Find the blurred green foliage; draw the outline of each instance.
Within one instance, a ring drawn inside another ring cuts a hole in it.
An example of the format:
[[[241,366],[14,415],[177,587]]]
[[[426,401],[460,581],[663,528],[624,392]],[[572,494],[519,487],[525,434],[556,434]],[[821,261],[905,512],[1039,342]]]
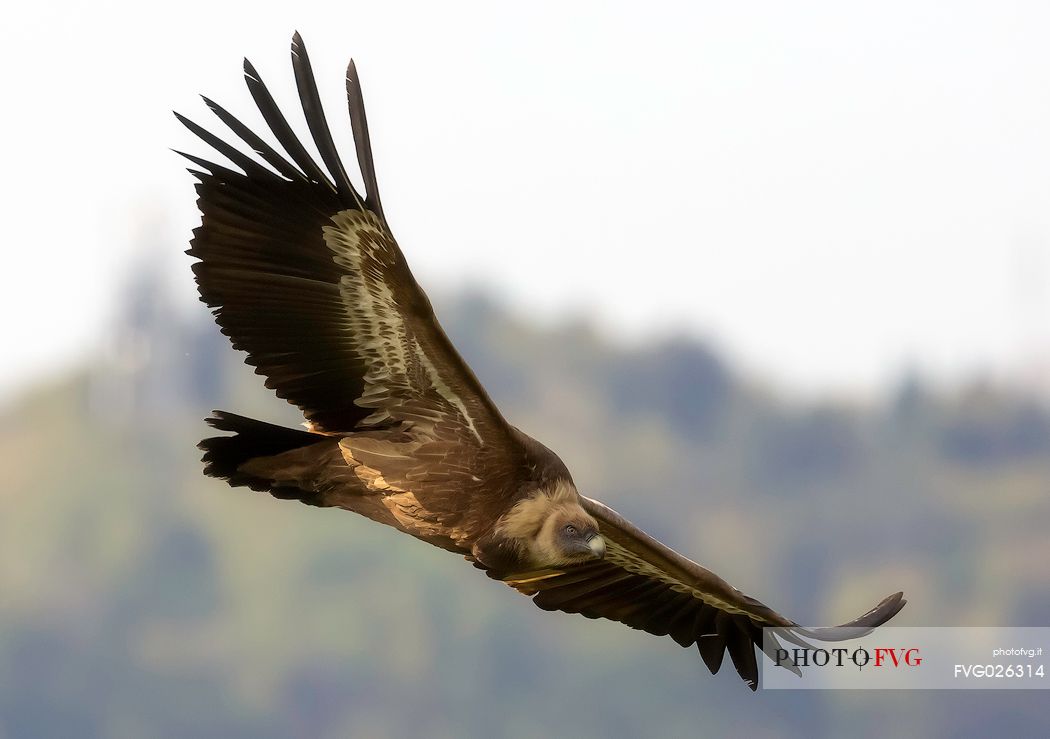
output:
[[[36,388],[0,412],[0,737],[193,737],[739,736],[1045,735],[1050,725],[1035,693],[750,693],[731,671],[710,677],[695,652],[615,624],[544,612],[455,557],[345,512],[315,509],[224,486],[201,475],[195,443],[207,431],[200,420],[213,406],[292,425],[301,419],[267,392],[208,322],[179,320],[145,292],[132,302],[107,354],[67,379]],[[945,394],[910,377],[882,401],[866,404],[788,402],[739,377],[709,346],[671,337],[629,349],[613,348],[582,323],[543,331],[507,315],[485,297],[470,295],[438,307],[448,330],[510,420],[563,455],[582,491],[605,501],[646,529],[786,614],[809,624],[851,619],[888,593],[903,588],[911,601],[896,623],[915,625],[1049,625],[1050,617],[1050,413],[1034,398],[983,384]]]

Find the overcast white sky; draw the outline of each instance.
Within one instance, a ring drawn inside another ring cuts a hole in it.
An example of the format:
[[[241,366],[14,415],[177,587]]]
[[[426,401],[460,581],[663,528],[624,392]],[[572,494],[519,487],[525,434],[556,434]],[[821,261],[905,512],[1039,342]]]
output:
[[[712,339],[753,374],[804,392],[868,391],[914,365],[939,378],[956,379],[982,368],[1005,373],[1031,363],[1050,343],[1050,2],[922,2],[456,3],[342,2],[333,3],[181,2],[160,13],[142,2],[21,4],[0,48],[4,177],[0,181],[5,230],[0,287],[4,361],[0,363],[0,394],[93,350],[117,307],[114,296],[138,252],[163,265],[188,310],[195,310],[185,242],[197,221],[190,178],[167,146],[205,152],[169,115],[174,108],[219,131],[195,94],[205,92],[250,123],[259,122],[240,76],[241,56],[252,58],[279,101],[295,102],[287,45],[294,28],[303,32],[337,138],[353,162],[342,88],[344,64],[352,54],[362,75],[384,207],[418,279],[433,292],[481,282],[520,311],[546,321],[586,313],[608,334],[635,342],[641,335],[682,330]]]

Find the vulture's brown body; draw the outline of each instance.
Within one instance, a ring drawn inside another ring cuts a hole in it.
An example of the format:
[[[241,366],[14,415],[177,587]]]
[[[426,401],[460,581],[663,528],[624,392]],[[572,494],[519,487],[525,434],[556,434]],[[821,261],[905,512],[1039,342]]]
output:
[[[207,422],[230,434],[202,440],[206,473],[229,483],[318,506],[344,508],[470,559],[490,575],[531,596],[541,608],[610,619],[696,647],[713,673],[727,650],[739,674],[755,689],[759,676],[754,646],[762,647],[762,626],[781,627],[786,638],[834,638],[834,631],[801,631],[796,624],[735,589],[715,574],[657,542],[604,505],[579,494],[566,467],[555,454],[508,423],[443,332],[391,234],[380,202],[360,87],[352,61],[347,73],[349,111],[365,193],[352,186],[330,136],[305,48],[297,33],[292,42],[293,68],[306,121],[323,164],[316,163],[293,132],[253,67],[245,61],[245,79],[260,112],[284,153],[277,151],[224,109],[205,99],[214,114],[255,154],[254,158],[183,117],[179,119],[238,169],[191,156],[202,217],[189,249],[202,300],[213,309],[218,325],[277,394],[303,410],[309,430],[289,429],[219,411]],[[845,626],[874,627],[891,618],[905,604],[899,592]]]

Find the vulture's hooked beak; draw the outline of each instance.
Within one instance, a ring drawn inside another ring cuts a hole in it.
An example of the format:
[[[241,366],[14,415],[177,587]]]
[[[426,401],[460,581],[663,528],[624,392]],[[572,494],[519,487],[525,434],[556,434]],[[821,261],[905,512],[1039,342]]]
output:
[[[606,551],[606,545],[602,536],[596,533],[589,538],[587,542],[589,548],[596,559],[600,559],[604,558]]]

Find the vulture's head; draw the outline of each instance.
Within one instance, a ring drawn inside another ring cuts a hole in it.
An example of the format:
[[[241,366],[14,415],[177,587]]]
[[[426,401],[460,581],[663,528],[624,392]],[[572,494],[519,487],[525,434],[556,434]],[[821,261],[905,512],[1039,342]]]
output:
[[[607,545],[598,530],[597,521],[582,507],[579,495],[570,483],[560,483],[550,488],[539,489],[516,505],[501,521],[499,528],[502,535],[515,540],[520,551],[526,552],[531,565],[541,567],[569,564],[604,558]]]
[[[538,543],[549,564],[564,564],[603,558],[605,554],[605,541],[599,533],[597,522],[577,503],[569,503],[554,507],[544,522],[538,534]]]

